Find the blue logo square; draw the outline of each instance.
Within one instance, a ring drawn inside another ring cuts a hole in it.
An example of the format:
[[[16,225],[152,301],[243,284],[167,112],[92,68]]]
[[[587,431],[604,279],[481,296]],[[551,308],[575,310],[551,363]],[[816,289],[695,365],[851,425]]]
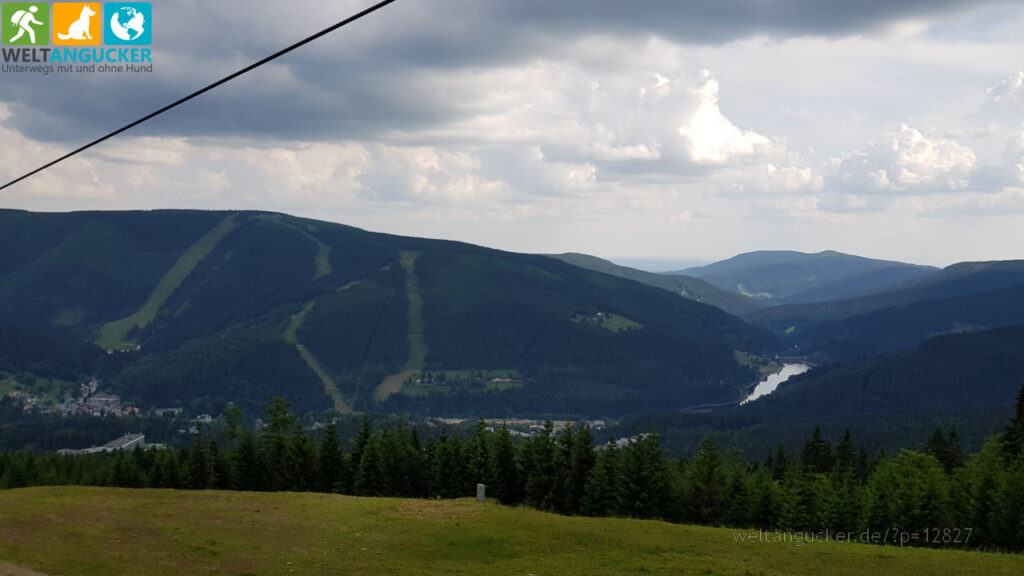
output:
[[[152,40],[152,11],[150,2],[109,2],[104,5],[104,43],[110,45],[150,45]]]

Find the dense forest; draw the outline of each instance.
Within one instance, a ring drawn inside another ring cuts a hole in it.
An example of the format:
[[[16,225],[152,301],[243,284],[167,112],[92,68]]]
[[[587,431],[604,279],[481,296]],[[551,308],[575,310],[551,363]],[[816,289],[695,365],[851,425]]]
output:
[[[273,399],[265,406],[266,416],[257,429],[242,425],[242,412],[234,407],[225,412],[225,427],[216,435],[197,433],[191,445],[177,449],[141,449],[75,457],[25,452],[0,454],[0,487],[76,484],[166,488],[333,492],[366,496],[429,497],[452,498],[472,495],[478,483],[486,484],[488,495],[507,505],[523,505],[567,515],[620,516],[813,535],[824,531],[884,544],[1024,550],[1024,386],[1020,389],[1011,422],[978,452],[964,457],[955,430],[936,429],[923,452],[907,450],[871,456],[854,443],[849,433],[833,448],[816,428],[800,453],[779,452],[762,461],[749,461],[738,451],[722,452],[713,436],[707,437],[691,460],[665,458],[656,431],[639,432],[628,439],[596,447],[588,427],[569,427],[557,432],[549,420],[540,432],[517,443],[507,427],[491,430],[482,419],[465,441],[444,431],[423,441],[417,428],[401,424],[375,429],[366,417],[345,450],[332,422],[318,440],[301,426],[285,400]]]
[[[476,415],[499,410],[510,396],[520,411],[610,416],[633,410],[734,400],[757,373],[736,361],[735,350],[760,356],[778,349],[775,336],[720,310],[668,291],[577,267],[545,256],[508,253],[460,243],[378,234],[340,225],[263,212],[91,212],[44,214],[0,210],[0,383],[12,376],[77,380],[97,377],[107,391],[144,410],[199,403],[216,405],[218,413],[231,403],[253,413],[268,396],[286,397],[300,414],[336,407],[330,388],[354,411],[402,410],[421,415]],[[480,393],[449,396],[438,389],[416,395],[399,393],[382,406],[374,389],[389,376],[402,372],[410,359],[409,331],[423,337],[422,368],[433,371],[521,370],[529,384],[499,395]],[[613,313],[631,321],[630,330],[611,330],[575,319]],[[419,302],[416,327],[410,325],[411,302]],[[411,255],[409,271],[401,262]]]

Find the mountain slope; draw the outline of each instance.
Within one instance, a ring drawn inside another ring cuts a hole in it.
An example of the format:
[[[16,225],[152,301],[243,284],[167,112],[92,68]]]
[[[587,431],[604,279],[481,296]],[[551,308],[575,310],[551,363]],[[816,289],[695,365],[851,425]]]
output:
[[[859,298],[815,304],[781,306],[749,314],[748,319],[781,333],[786,332],[789,343],[808,351],[820,351],[835,359],[849,359],[909,348],[931,336],[958,331],[977,330],[1024,323],[1024,261],[955,264],[935,275],[901,288]]]
[[[715,306],[735,315],[740,315],[752,312],[767,306],[763,302],[725,291],[697,278],[678,274],[658,274],[618,265],[606,260],[589,255],[574,253],[548,255],[579,267],[633,280],[668,291],[692,300]]]
[[[776,418],[798,418],[823,422],[838,420],[849,421],[862,416],[881,413],[912,413],[916,417],[935,412],[955,413],[974,408],[985,408],[1008,412],[1024,377],[1024,326],[1013,326],[988,331],[947,335],[929,339],[911,350],[813,370],[790,380],[769,396],[743,407],[747,413]]]
[[[508,253],[464,244],[372,233],[345,226],[261,212],[93,212],[42,215],[3,210],[0,217],[0,312],[6,320],[45,337],[100,343],[113,353],[97,353],[99,373],[114,389],[144,407],[198,402],[212,410],[231,400],[252,407],[272,395],[286,396],[299,410],[329,408],[473,411],[519,410],[609,414],[646,406],[735,399],[753,372],[736,361],[735,350],[758,353],[774,350],[775,338],[722,311],[643,284],[576,267],[548,257]],[[516,376],[509,385],[493,386],[473,374],[502,369]],[[402,374],[384,405],[373,394],[389,376]],[[435,374],[420,376],[420,367]]]
[[[924,278],[938,271],[931,267],[871,259],[830,251],[811,254],[792,251],[760,251],[737,255],[732,258],[705,266],[683,270],[681,273],[702,279],[723,290],[774,303],[794,303],[823,301],[852,296],[892,287],[899,284]]]

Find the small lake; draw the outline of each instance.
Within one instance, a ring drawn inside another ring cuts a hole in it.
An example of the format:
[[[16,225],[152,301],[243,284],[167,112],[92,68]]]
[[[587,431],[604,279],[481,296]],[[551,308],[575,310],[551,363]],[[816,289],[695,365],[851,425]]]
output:
[[[740,403],[742,405],[774,392],[779,385],[792,377],[809,371],[811,367],[809,365],[801,363],[794,363],[790,364],[784,364],[780,372],[770,375],[758,383],[751,394],[747,398]]]

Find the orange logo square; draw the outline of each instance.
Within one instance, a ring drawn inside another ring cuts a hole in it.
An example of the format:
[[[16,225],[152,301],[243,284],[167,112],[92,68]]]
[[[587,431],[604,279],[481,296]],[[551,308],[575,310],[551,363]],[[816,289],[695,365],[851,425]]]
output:
[[[53,45],[100,45],[102,38],[102,8],[99,2],[69,3],[53,3],[52,8],[52,19]]]

